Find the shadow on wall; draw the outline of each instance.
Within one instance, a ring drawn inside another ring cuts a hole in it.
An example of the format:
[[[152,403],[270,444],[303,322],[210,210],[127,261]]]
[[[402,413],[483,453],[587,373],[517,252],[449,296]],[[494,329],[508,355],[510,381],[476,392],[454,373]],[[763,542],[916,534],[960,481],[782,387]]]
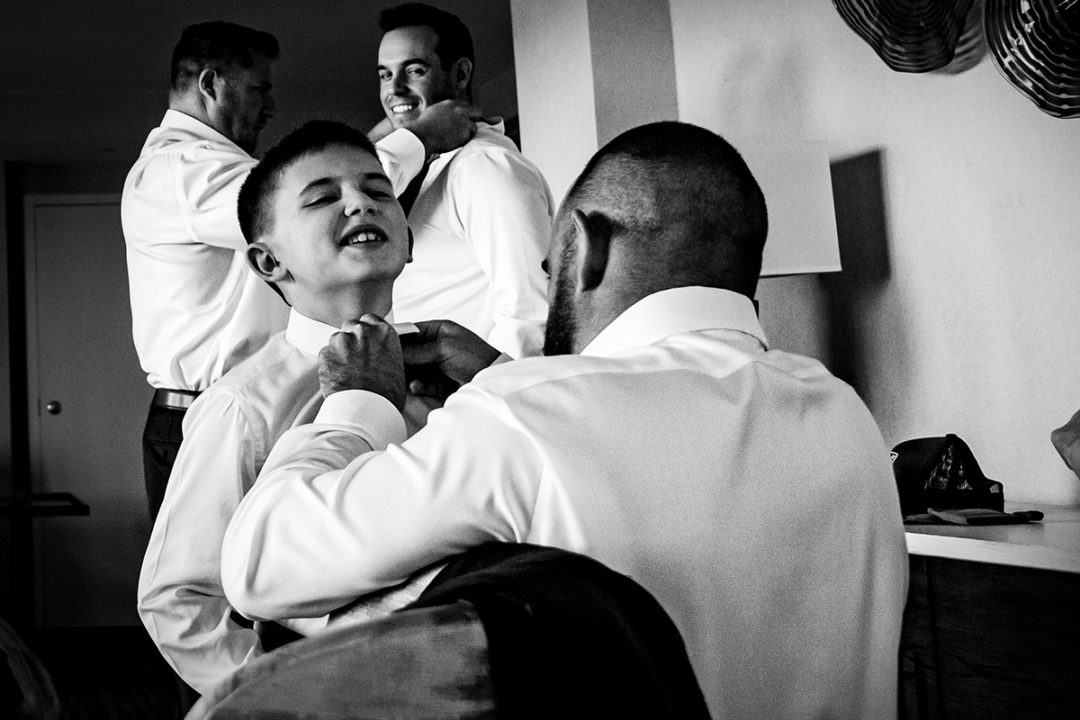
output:
[[[842,272],[819,274],[828,321],[827,340],[831,372],[851,384],[862,397],[866,398],[872,382],[869,352],[866,346],[876,334],[864,325],[875,317],[869,310],[888,281],[890,275],[881,150],[875,150],[830,164]]]

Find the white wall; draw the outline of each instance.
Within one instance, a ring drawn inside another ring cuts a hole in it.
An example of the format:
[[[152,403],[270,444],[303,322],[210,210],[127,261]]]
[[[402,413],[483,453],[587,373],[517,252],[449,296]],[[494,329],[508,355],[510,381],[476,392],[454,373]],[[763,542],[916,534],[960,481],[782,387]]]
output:
[[[670,11],[666,0],[511,0],[517,86],[523,152],[542,170],[556,200],[560,201],[594,152],[621,132],[647,122],[677,118]]]
[[[528,0],[510,0],[522,148],[523,153],[538,166],[545,177],[558,204],[597,147],[596,118],[587,0],[548,0],[542,3]]]
[[[519,100],[522,111],[522,148],[543,171],[555,196],[560,198],[596,150],[622,132],[646,123],[679,118],[670,0],[554,0],[541,4],[525,0],[511,0]],[[769,199],[769,240],[763,257],[762,274],[771,275],[839,270],[828,148],[821,142],[740,143],[740,149]]]
[[[866,378],[859,386],[890,445],[906,438],[955,432],[970,443],[986,474],[1003,482],[1008,500],[1053,503],[1080,502],[1080,481],[1067,470],[1050,445],[1049,433],[1080,407],[1080,123],[1046,116],[999,75],[989,58],[966,73],[910,75],[890,71],[825,0],[670,0],[680,118],[718,131],[735,144],[757,140],[825,140],[834,161],[877,150],[882,156],[888,275],[851,296],[850,348],[825,347],[834,316],[825,312],[821,288],[813,278],[765,280],[759,293],[766,330],[779,346],[825,356],[840,351],[855,354]]]

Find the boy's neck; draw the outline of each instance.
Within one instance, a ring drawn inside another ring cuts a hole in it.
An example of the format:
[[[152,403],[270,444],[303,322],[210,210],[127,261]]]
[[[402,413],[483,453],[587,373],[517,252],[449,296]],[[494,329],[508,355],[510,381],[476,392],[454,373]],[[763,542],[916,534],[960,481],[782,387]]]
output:
[[[295,310],[306,317],[334,327],[340,327],[347,321],[359,319],[364,314],[371,313],[384,318],[390,313],[392,306],[392,283],[386,287],[375,288],[367,286],[354,292],[345,292],[330,296],[313,297],[309,296],[296,298],[292,304]]]

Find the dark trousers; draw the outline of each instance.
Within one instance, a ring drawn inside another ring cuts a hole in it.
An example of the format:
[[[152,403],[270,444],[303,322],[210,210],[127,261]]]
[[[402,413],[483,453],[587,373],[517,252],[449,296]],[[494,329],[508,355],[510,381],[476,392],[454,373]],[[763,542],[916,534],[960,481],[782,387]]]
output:
[[[170,474],[182,440],[182,422],[187,410],[158,405],[152,400],[148,413],[142,439],[144,468],[144,478],[151,522],[155,520],[161,506]],[[199,694],[176,675],[175,680],[176,698],[170,717],[181,720],[199,698]]]
[[[160,406],[152,402],[148,414],[143,434],[143,447],[144,477],[151,521],[155,520],[162,503],[169,477],[182,440],[182,423],[186,410]]]

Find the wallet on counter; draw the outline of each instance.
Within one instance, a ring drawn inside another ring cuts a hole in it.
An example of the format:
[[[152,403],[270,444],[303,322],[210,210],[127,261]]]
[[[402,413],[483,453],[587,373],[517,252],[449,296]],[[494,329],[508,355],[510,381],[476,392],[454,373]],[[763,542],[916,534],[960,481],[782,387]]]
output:
[[[984,525],[1019,524],[1042,520],[1044,514],[1039,511],[1027,511],[1007,512],[986,508],[973,508],[951,509],[928,508],[928,514],[932,518],[952,524],[965,525]]]

